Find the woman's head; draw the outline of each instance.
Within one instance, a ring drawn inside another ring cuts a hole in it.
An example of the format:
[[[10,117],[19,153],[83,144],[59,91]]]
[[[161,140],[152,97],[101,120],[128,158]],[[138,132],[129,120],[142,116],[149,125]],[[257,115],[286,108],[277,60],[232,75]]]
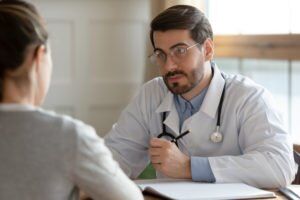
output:
[[[51,60],[47,46],[48,34],[42,18],[32,4],[18,0],[0,0],[0,80],[0,102],[5,101],[6,97],[11,95],[13,91],[9,91],[14,88],[19,90],[19,96],[25,96],[30,92],[33,96],[34,101],[32,103],[37,105],[41,103],[48,89],[49,82],[51,71]]]

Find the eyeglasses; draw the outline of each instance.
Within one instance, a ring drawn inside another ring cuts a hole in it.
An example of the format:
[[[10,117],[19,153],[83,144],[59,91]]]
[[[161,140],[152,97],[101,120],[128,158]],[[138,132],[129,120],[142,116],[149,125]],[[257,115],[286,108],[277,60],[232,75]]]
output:
[[[171,49],[169,53],[169,54],[172,58],[172,59],[175,63],[179,63],[186,57],[188,50],[198,45],[200,43],[196,43],[194,44],[186,47],[184,46],[177,46]],[[156,49],[153,54],[149,56],[151,62],[156,65],[160,67],[164,66],[167,60],[167,53],[163,52],[162,50]]]

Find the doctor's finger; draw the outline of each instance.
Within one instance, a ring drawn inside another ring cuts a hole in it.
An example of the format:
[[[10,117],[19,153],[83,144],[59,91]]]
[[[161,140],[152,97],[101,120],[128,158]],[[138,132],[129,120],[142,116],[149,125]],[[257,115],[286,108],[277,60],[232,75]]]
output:
[[[150,156],[157,156],[161,154],[162,152],[162,148],[149,148],[149,150],[148,151]]]
[[[151,163],[154,164],[161,164],[161,160],[159,156],[151,156]]]
[[[150,141],[150,146],[153,147],[162,147],[168,144],[169,143],[170,143],[168,140],[156,138],[152,138]]]

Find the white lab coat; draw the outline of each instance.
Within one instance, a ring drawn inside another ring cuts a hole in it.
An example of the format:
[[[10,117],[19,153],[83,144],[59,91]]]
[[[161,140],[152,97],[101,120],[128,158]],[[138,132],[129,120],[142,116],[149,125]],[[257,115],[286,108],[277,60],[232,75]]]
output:
[[[267,90],[245,77],[238,75],[226,77],[226,89],[221,116],[221,125],[220,130],[223,135],[223,141],[219,143],[211,142],[210,137],[216,128],[218,106],[225,81],[222,77],[219,69],[215,66],[213,76],[200,110],[183,123],[182,132],[188,129],[192,132],[179,140],[179,147],[186,155],[193,156],[208,157],[211,168],[217,182],[243,182],[260,188],[274,188],[287,185],[294,179],[296,168],[293,158],[291,137],[284,128],[282,120],[270,94]],[[114,157],[120,164],[125,173],[132,178],[136,178],[149,162],[148,150],[150,138],[157,137],[162,131],[162,112],[169,113],[164,122],[168,131],[179,136],[179,119],[173,98],[173,94],[166,88],[162,78],[155,78],[144,85],[139,92],[122,113],[119,119],[105,138],[107,146],[112,150]]]

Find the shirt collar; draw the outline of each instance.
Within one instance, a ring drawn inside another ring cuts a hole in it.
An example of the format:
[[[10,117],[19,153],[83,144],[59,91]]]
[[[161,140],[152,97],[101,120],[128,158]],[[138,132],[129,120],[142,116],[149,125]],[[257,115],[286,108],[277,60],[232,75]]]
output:
[[[192,108],[193,111],[195,112],[199,111],[201,105],[206,94],[208,88],[204,88],[204,90],[198,95],[193,98],[189,101],[185,100],[182,96],[178,95],[174,95],[174,98],[176,103],[180,108],[181,112],[182,111],[186,109],[186,103],[191,104]]]
[[[23,104],[9,103],[0,103],[0,111],[33,111],[38,109],[38,108],[32,105],[27,104]]]

